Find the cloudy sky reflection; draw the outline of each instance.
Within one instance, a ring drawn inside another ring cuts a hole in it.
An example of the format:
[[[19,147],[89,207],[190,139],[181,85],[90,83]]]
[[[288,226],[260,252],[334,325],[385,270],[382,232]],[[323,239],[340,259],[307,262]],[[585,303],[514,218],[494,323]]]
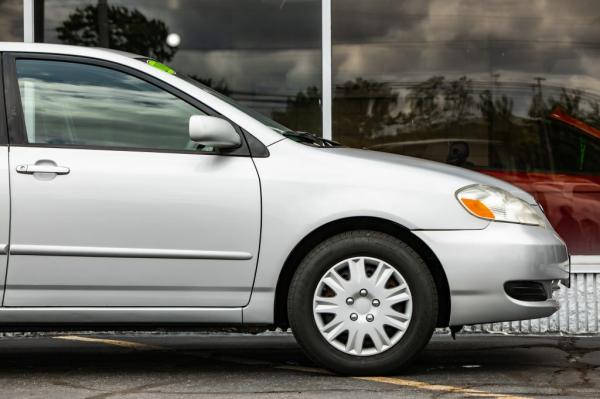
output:
[[[321,0],[117,0],[108,0],[109,5],[117,5],[139,10],[147,17],[161,19],[168,27],[169,31],[181,35],[181,45],[170,65],[184,73],[217,80],[224,79],[230,88],[237,92],[282,95],[294,95],[310,86],[320,86],[321,76],[320,56],[321,36]],[[96,3],[96,1],[73,1],[45,0],[45,42],[58,42],[56,28],[78,7]]]
[[[0,0],[0,40],[5,41],[23,41],[23,0]]]
[[[359,77],[394,82],[420,81],[439,74],[451,79],[466,75],[477,80],[490,80],[497,74],[496,80],[532,83],[534,77],[543,76],[548,84],[558,84],[582,88],[598,92],[600,71],[599,55],[600,45],[600,9],[598,1],[586,0],[563,1],[553,0],[533,0],[529,1],[499,0],[480,1],[470,0],[433,0],[429,1],[411,0],[396,1],[386,0],[333,0],[334,80],[341,82]]]

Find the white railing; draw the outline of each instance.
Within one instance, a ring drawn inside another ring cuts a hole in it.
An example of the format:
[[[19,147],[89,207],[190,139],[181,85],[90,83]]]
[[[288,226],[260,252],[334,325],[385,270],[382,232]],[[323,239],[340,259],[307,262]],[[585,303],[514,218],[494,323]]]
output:
[[[464,327],[463,332],[467,333],[472,332],[480,333],[485,332],[524,334],[548,334],[593,335],[600,334],[600,317],[599,310],[600,294],[598,290],[600,286],[600,267],[592,266],[579,267],[579,265],[574,265],[570,288],[562,287],[557,296],[562,308],[553,315],[547,318],[513,322],[483,324]]]

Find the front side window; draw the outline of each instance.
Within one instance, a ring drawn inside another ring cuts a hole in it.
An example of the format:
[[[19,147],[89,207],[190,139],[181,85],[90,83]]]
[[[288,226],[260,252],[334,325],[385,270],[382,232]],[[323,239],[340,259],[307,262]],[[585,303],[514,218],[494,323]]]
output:
[[[189,140],[188,125],[190,116],[202,114],[197,108],[156,86],[134,76],[109,68],[73,62],[22,59],[16,61],[16,69],[27,134],[28,143],[64,146],[82,146],[115,147],[166,150],[194,150],[197,145]]]

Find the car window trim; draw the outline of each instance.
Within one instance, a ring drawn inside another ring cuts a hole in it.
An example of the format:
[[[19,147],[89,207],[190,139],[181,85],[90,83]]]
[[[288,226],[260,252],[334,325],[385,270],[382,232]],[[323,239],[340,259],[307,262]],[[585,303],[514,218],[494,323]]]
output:
[[[2,72],[3,69],[2,54],[0,52],[0,146],[8,146],[8,133],[6,105],[5,98],[4,75]]]
[[[157,78],[125,65],[95,58],[71,55],[44,53],[22,52],[8,52],[2,54],[2,68],[5,86],[5,100],[7,128],[7,144],[16,147],[36,147],[93,150],[122,151],[149,152],[208,155],[237,156],[249,157],[251,154],[244,131],[235,123],[228,118],[212,109],[188,94]],[[107,68],[131,75],[165,91],[207,115],[223,118],[232,124],[237,132],[242,138],[242,145],[234,149],[212,151],[163,149],[154,148],[90,145],[56,145],[40,143],[31,143],[27,142],[26,128],[16,71],[16,63],[17,59],[53,61],[77,63]]]

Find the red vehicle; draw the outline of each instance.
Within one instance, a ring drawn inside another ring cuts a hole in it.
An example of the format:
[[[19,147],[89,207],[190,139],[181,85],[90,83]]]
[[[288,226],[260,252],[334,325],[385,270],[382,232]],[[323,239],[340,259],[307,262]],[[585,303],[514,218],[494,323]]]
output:
[[[404,140],[376,145],[372,149],[434,160],[472,169],[509,182],[533,194],[542,206],[554,227],[566,242],[572,255],[600,255],[600,131],[576,118],[557,107],[545,119],[520,118],[516,117],[496,123],[484,123],[480,120],[466,121],[460,125],[440,123],[422,131],[410,132]]]
[[[485,168],[474,168],[481,172],[509,182],[533,194],[542,205],[551,223],[567,244],[570,252],[575,255],[600,255],[600,130],[593,127],[569,115],[560,108],[556,108],[542,124],[541,128],[548,148],[548,167],[544,170],[521,171],[517,170],[497,170]]]

